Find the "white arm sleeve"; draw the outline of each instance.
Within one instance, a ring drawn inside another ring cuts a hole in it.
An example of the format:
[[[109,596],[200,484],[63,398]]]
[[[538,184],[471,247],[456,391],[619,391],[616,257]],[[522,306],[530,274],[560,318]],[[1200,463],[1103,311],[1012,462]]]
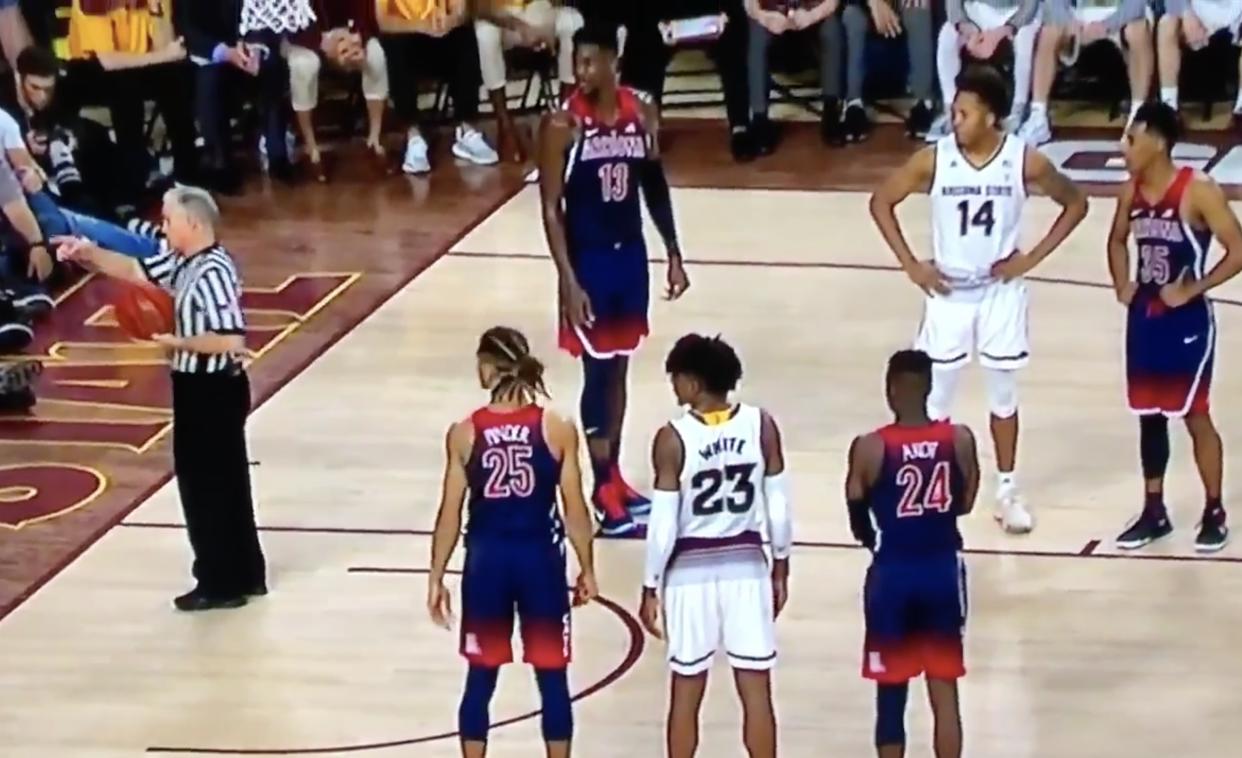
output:
[[[777,475],[764,477],[764,493],[768,514],[770,535],[773,557],[778,560],[787,559],[791,553],[792,543],[792,524],[785,484],[785,475],[782,473]]]
[[[652,495],[652,505],[647,526],[646,549],[646,562],[644,572],[644,586],[651,589],[657,589],[662,585],[664,574],[674,549],[678,531],[678,512],[680,504],[680,493],[675,491],[655,490]]]

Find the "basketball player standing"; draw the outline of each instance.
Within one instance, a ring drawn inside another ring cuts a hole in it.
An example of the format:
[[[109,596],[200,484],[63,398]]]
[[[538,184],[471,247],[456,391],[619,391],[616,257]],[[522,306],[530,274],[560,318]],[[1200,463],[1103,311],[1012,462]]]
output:
[[[775,421],[762,409],[728,400],[742,374],[742,366],[735,352],[724,340],[692,334],[680,338],[667,357],[666,364],[678,402],[688,407],[687,414],[658,430],[653,447],[655,486],[647,536],[647,555],[640,616],[649,633],[660,638],[661,601],[672,679],[667,728],[667,757],[691,758],[698,747],[699,713],[713,657],[723,648],[732,668],[743,710],[744,742],[750,758],[775,758],[776,730],[769,673],[776,660],[774,621],[786,602],[792,536],[780,433]],[[770,569],[763,549],[765,520],[773,558]]]
[[[633,534],[638,530],[631,517],[649,510],[650,503],[625,482],[618,465],[626,406],[628,359],[648,333],[649,272],[642,227],[639,186],[668,253],[667,299],[678,299],[689,286],[677,238],[669,188],[659,157],[655,110],[635,91],[618,85],[616,34],[612,28],[588,26],[574,34],[577,90],[568,98],[563,111],[546,115],[540,128],[540,185],[546,238],[558,272],[561,315],[560,347],[582,360],[584,375],[580,412],[594,476],[593,502],[599,515],[601,535],[614,536]]]
[[[974,66],[959,75],[952,109],[954,134],[917,153],[871,197],[870,210],[881,233],[909,278],[928,295],[916,346],[930,355],[934,365],[929,410],[935,420],[948,418],[960,371],[976,350],[985,373],[991,414],[990,423],[998,471],[996,520],[1010,533],[1029,532],[1034,523],[1019,493],[1015,470],[1019,426],[1016,371],[1028,363],[1027,289],[1023,276],[1051,254],[1086,216],[1086,196],[1039,152],[1002,130],[1002,121],[1009,108],[1007,88],[999,73],[986,66]],[[917,260],[905,239],[894,209],[911,194],[926,191],[932,196],[933,260]],[[1031,184],[1061,206],[1061,213],[1041,241],[1024,254],[1018,248],[1022,212]]]
[[[1134,549],[1170,534],[1173,528],[1163,499],[1163,482],[1170,454],[1168,418],[1183,418],[1193,443],[1194,455],[1205,491],[1205,503],[1195,546],[1200,553],[1223,549],[1229,538],[1222,498],[1223,445],[1209,413],[1209,394],[1215,355],[1215,326],[1212,306],[1204,294],[1242,272],[1242,230],[1221,188],[1210,178],[1189,168],[1175,166],[1170,156],[1179,134],[1177,111],[1162,103],[1148,103],[1139,109],[1126,136],[1123,150],[1132,181],[1121,190],[1108,242],[1109,266],[1118,300],[1127,307],[1126,360],[1129,406],[1139,416],[1141,465],[1145,482],[1145,504],[1139,517],[1116,540],[1119,548]],[[1205,274],[1206,255],[1213,235],[1224,245],[1225,257]],[[1132,234],[1139,253],[1137,281],[1132,277],[1127,239]]]
[[[934,720],[934,753],[937,758],[960,758],[963,740],[956,680],[964,675],[963,634],[967,609],[964,561],[960,557],[962,541],[956,520],[972,511],[980,480],[974,437],[968,427],[931,419],[927,403],[933,380],[933,362],[924,352],[907,350],[896,353],[889,361],[886,379],[887,398],[895,423],[855,439],[849,453],[846,493],[851,529],[857,539],[874,554],[863,589],[866,627],[863,675],[877,682],[875,742],[879,758],[903,758],[906,740],[904,721],[910,679],[925,674]]]
[[[511,640],[515,608],[521,624],[525,663],[532,664],[541,698],[542,730],[548,758],[568,758],[573,723],[566,668],[570,659],[570,591],[566,579],[564,540],[566,532],[579,560],[580,574],[573,592],[578,605],[598,594],[593,569],[591,521],[581,488],[576,427],[535,404],[538,395],[545,395],[542,364],[530,354],[526,338],[515,330],[498,326],[483,333],[477,351],[479,381],[490,393],[490,403],[449,428],[443,490],[432,543],[427,605],[432,620],[447,628],[451,618],[450,595],[442,582],[461,530],[462,507],[469,493],[469,518],[465,532],[466,551],[462,579],[461,652],[470,664],[459,709],[459,729],[464,758],[481,758],[486,755],[490,705],[501,665],[512,661]],[[564,526],[556,506],[558,486],[564,503]]]

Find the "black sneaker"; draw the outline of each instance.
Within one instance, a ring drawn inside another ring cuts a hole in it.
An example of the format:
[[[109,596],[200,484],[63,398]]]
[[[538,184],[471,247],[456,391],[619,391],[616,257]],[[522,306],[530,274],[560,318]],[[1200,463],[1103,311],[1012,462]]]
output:
[[[922,139],[926,137],[934,119],[934,115],[925,102],[920,100],[916,102],[907,117],[905,124],[907,136],[912,139]]]
[[[1119,549],[1132,550],[1145,546],[1172,533],[1173,527],[1167,516],[1153,516],[1149,512],[1145,512],[1116,538],[1115,544]]]
[[[11,316],[0,319],[0,354],[19,352],[26,348],[32,343],[34,336],[34,331],[29,321],[18,316]]]
[[[13,414],[26,413],[37,404],[37,399],[32,388],[29,388],[12,393],[0,394],[0,414]]]
[[[845,144],[846,140],[844,125],[842,121],[842,107],[840,101],[835,98],[825,100],[821,120],[821,138],[826,145],[833,146],[841,146]]]
[[[54,300],[43,286],[35,283],[12,280],[6,280],[0,286],[0,302],[7,302],[13,309],[19,318],[25,320],[32,320],[43,317],[50,313],[54,306]]]
[[[742,163],[754,160],[758,154],[753,135],[748,127],[741,127],[731,131],[730,147],[734,162]]]
[[[1225,547],[1229,538],[1229,531],[1224,510],[1220,509],[1212,513],[1206,514],[1200,524],[1198,533],[1195,540],[1195,551],[1201,553],[1214,553]]]
[[[769,155],[774,152],[779,140],[779,136],[777,128],[767,116],[753,115],[750,127],[750,135],[758,155],[763,156]]]
[[[866,111],[865,107],[860,104],[855,103],[846,108],[843,121],[843,126],[846,140],[851,143],[859,143],[863,141],[869,136],[872,125]]]
[[[194,612],[218,609],[229,609],[241,607],[247,605],[247,595],[242,595],[227,597],[217,597],[208,595],[197,589],[196,589],[175,598],[173,602],[175,609],[184,612]]]

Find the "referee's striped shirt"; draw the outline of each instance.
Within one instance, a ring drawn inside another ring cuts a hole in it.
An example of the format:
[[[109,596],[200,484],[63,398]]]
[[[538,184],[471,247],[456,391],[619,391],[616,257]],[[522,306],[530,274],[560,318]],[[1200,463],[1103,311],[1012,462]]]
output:
[[[184,338],[210,333],[244,335],[245,325],[240,299],[242,288],[239,274],[231,255],[219,243],[191,257],[181,257],[162,243],[159,254],[140,260],[145,272],[151,281],[173,293],[175,308],[175,335]],[[174,372],[204,374],[235,372],[241,368],[241,356],[229,354],[203,354],[180,350],[173,353],[171,367]]]

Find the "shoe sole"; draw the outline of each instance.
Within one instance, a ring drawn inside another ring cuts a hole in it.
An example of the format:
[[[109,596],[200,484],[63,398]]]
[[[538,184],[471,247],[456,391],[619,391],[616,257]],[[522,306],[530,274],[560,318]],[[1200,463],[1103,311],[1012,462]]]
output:
[[[30,326],[20,323],[11,323],[7,324],[0,324],[0,351],[6,352],[26,349],[33,342],[34,334],[33,330]]]
[[[429,173],[431,169],[430,164],[414,166],[407,163],[403,163],[402,167],[402,172],[408,175],[419,175]]]
[[[993,518],[1001,527],[1003,531],[1009,534],[1018,535],[1028,534],[1032,532],[1034,528],[1034,521],[1029,527],[1015,528],[1005,522],[1003,514],[998,513],[994,513]]]

